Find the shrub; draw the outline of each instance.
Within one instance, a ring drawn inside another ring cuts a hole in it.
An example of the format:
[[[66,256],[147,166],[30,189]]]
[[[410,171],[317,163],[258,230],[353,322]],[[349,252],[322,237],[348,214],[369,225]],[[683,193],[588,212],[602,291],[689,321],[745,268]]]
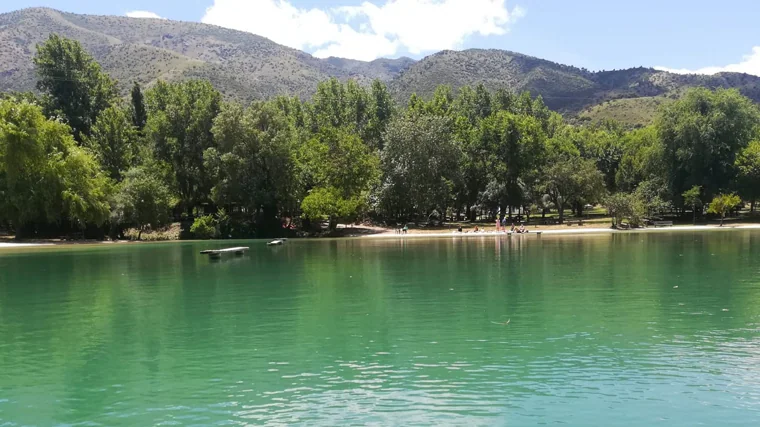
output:
[[[193,224],[190,229],[190,231],[195,238],[200,239],[212,239],[218,237],[217,223],[213,216],[209,215],[196,218]]]

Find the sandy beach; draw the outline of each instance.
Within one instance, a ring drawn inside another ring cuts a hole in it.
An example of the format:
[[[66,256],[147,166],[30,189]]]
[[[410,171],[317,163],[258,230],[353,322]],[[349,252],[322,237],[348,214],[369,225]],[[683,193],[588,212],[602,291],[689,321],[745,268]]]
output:
[[[10,248],[23,247],[44,246],[49,246],[54,244],[52,243],[14,243],[0,242],[0,248]]]
[[[760,224],[734,224],[721,227],[712,225],[694,226],[678,226],[660,227],[656,228],[652,227],[627,230],[618,230],[610,228],[588,228],[582,227],[562,229],[550,229],[540,230],[530,229],[529,233],[523,234],[504,232],[489,231],[481,232],[462,232],[452,231],[416,233],[411,231],[406,234],[399,234],[392,231],[384,233],[361,236],[363,238],[402,238],[447,237],[482,237],[491,236],[495,237],[512,235],[519,236],[544,235],[568,235],[591,234],[615,234],[620,233],[624,234],[641,233],[672,232],[697,231],[749,229],[760,229]]]

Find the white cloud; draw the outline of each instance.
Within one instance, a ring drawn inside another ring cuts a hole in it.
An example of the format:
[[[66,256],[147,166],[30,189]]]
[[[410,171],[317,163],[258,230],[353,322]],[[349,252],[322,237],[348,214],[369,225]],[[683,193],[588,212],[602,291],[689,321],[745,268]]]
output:
[[[518,7],[509,10],[505,0],[386,0],[380,5],[367,1],[360,5],[330,9],[301,9],[294,6],[287,0],[215,0],[213,5],[208,8],[202,22],[250,32],[269,38],[278,43],[299,49],[314,51],[314,55],[319,57],[334,56],[365,60],[394,55],[403,49],[414,55],[438,50],[461,48],[467,37],[474,35],[489,36],[507,34],[510,25],[524,14],[524,10]]]
[[[145,18],[162,19],[166,19],[153,12],[147,11],[142,11],[136,10],[138,11],[132,11],[125,14],[127,17],[136,18]]]
[[[757,46],[752,49],[752,54],[744,55],[741,62],[720,67],[718,66],[707,67],[695,70],[681,69],[673,69],[665,67],[655,67],[655,69],[662,71],[666,71],[679,74],[700,74],[711,75],[723,72],[731,72],[751,74],[751,75],[760,76],[760,46]]]

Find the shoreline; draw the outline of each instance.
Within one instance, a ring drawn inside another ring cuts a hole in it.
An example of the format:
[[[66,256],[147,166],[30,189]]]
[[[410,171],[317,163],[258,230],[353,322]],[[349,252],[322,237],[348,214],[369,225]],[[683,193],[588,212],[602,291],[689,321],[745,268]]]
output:
[[[626,230],[621,230],[609,228],[586,228],[580,227],[568,229],[533,229],[524,234],[491,231],[479,232],[459,232],[455,231],[427,232],[412,232],[405,234],[397,234],[391,230],[382,233],[361,235],[345,235],[337,239],[412,239],[454,237],[465,238],[486,237],[539,236],[559,236],[584,235],[658,233],[696,231],[731,230],[760,230],[760,224],[744,224],[723,225],[723,227],[712,225],[655,227]],[[136,241],[124,240],[120,241],[98,240],[72,241],[0,241],[0,249],[70,246],[87,245],[110,245],[150,243],[192,242],[197,240]],[[224,242],[229,240],[203,240],[207,242]],[[294,240],[313,240],[321,238],[298,238]],[[327,237],[324,239],[336,239],[335,237]],[[242,239],[246,240],[262,240],[260,239]]]
[[[522,234],[507,232],[488,231],[484,232],[471,232],[467,233],[454,231],[444,232],[418,233],[398,234],[392,232],[362,236],[358,236],[358,238],[366,239],[411,238],[417,239],[427,237],[431,238],[450,237],[499,237],[517,235],[515,236],[548,235],[577,235],[600,234],[625,234],[700,231],[723,230],[760,230],[760,224],[736,224],[734,225],[724,225],[723,227],[710,225],[686,226],[673,226],[654,228],[655,227],[626,230],[621,230],[609,228],[583,228],[581,227],[569,229],[529,230],[529,233]]]

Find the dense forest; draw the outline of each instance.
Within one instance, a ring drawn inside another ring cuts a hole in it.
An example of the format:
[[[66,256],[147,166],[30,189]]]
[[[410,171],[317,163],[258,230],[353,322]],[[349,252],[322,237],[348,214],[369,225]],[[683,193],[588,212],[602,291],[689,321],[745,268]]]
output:
[[[122,237],[125,229],[156,229],[176,220],[186,224],[185,235],[196,238],[274,236],[365,219],[390,224],[510,215],[514,212],[537,215],[555,210],[561,223],[570,211],[581,216],[585,205],[604,204],[616,222],[639,226],[644,218],[662,212],[701,215],[707,205],[719,217],[746,201],[753,207],[760,191],[760,114],[757,105],[734,90],[691,89],[676,101],[662,106],[652,126],[628,130],[613,122],[586,126],[573,126],[528,93],[490,92],[482,85],[461,88],[455,93],[447,86],[439,86],[430,100],[411,95],[406,106],[396,106],[384,84],[376,80],[370,87],[334,79],[322,82],[309,102],[285,96],[244,105],[226,102],[208,81],[160,82],[145,91],[135,82],[128,99],[119,98],[117,85],[77,42],[53,35],[36,49],[37,93],[7,93],[0,99],[0,226],[22,237],[48,237],[77,232],[93,237]]]

